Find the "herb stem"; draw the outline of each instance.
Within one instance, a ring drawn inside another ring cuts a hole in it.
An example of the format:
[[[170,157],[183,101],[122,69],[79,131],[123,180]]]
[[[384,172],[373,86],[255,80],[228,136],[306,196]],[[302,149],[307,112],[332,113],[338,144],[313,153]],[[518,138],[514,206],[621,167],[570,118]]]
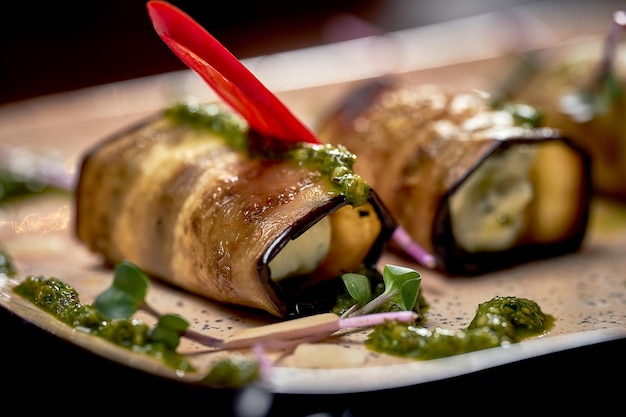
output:
[[[182,336],[195,341],[205,346],[219,348],[223,346],[224,342],[223,340],[216,338],[191,330],[186,330],[180,335]]]
[[[182,336],[195,341],[205,346],[211,347],[215,347],[220,348],[223,344],[223,340],[206,335],[192,330],[187,329],[181,333],[181,337]],[[144,301],[141,306],[141,309],[152,316],[158,319],[161,317],[161,314],[151,306],[151,305]]]
[[[376,309],[384,304],[397,294],[397,291],[396,291],[385,294],[382,294],[369,302],[363,306],[351,312],[350,317],[357,317],[367,315],[372,311]]]
[[[418,317],[417,313],[410,311],[400,311],[396,312],[387,312],[362,315],[339,319],[339,326],[341,329],[361,327],[369,327],[381,324],[383,324],[388,321],[395,321],[407,323],[415,321]]]

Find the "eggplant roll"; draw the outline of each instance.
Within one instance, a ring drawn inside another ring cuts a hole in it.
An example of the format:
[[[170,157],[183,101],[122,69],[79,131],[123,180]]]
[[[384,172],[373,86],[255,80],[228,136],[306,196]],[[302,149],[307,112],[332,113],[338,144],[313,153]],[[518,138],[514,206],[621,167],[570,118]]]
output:
[[[340,158],[354,159],[350,152],[328,145],[300,145],[281,155],[254,155],[245,148],[252,136],[243,120],[214,103],[198,107],[180,105],[104,141],[87,152],[82,161],[76,193],[76,233],[78,238],[111,265],[124,260],[131,261],[150,275],[197,294],[220,302],[259,309],[279,317],[304,315],[299,306],[311,306],[318,301],[310,297],[335,297],[326,291],[340,274],[364,268],[373,269],[396,225],[373,191],[349,166],[332,166]],[[348,187],[338,181],[347,178]]]
[[[486,93],[439,85],[414,85],[391,78],[377,79],[354,91],[319,125],[319,138],[334,145],[342,144],[358,156],[353,169],[373,187],[398,223],[418,245],[435,257],[438,268],[451,275],[473,275],[579,249],[586,233],[591,193],[589,154],[554,129],[529,127],[524,121],[532,124],[532,108],[523,106],[495,109]]]
[[[513,71],[519,75],[502,87],[507,99],[528,103],[544,113],[544,123],[561,130],[572,139],[588,150],[592,158],[592,177],[596,194],[626,202],[626,123],[623,118],[626,113],[626,42],[614,49],[611,56],[607,56],[607,48],[602,41],[576,44],[540,54],[531,58],[537,63],[525,71]]]

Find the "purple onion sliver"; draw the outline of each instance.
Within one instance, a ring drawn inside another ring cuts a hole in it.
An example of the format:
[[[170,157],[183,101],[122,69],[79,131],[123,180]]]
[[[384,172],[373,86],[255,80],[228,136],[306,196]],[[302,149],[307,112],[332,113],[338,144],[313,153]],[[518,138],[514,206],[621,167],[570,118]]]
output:
[[[420,264],[429,268],[434,269],[436,266],[436,260],[434,256],[426,251],[412,239],[404,228],[398,225],[393,234],[393,239],[399,244],[402,249]]]
[[[343,329],[350,328],[369,327],[384,323],[388,321],[411,322],[415,321],[418,316],[414,311],[399,311],[397,312],[391,312],[377,313],[343,318],[339,320],[339,327]]]
[[[268,357],[262,344],[258,343],[252,346],[252,351],[254,355],[258,362],[259,368],[260,379],[264,381],[269,381],[271,378],[271,376],[274,365],[269,357]]]

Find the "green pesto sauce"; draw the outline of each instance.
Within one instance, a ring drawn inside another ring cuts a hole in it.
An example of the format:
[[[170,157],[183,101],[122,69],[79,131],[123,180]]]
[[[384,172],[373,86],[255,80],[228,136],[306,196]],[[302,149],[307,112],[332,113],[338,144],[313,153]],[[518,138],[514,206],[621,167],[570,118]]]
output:
[[[210,372],[200,381],[202,384],[214,387],[227,388],[241,387],[260,378],[260,373],[259,364],[257,360],[241,355],[231,355],[230,357],[219,362],[212,367]]]
[[[231,112],[226,111],[226,109],[216,103],[203,104],[189,103],[180,103],[165,110],[165,116],[178,123],[184,124],[196,130],[207,131],[223,138],[229,146],[238,151],[245,151],[248,147],[247,133],[248,129],[247,123],[235,114]]]
[[[336,147],[328,144],[320,145],[302,144],[292,149],[288,154],[289,157],[299,164],[308,168],[319,171],[322,175],[326,175],[330,181],[346,198],[348,203],[356,207],[365,204],[369,193],[369,186],[361,177],[353,172],[353,165],[357,157],[342,146]]]
[[[134,319],[120,319],[112,320],[104,316],[92,304],[81,304],[77,291],[72,287],[57,278],[45,278],[38,276],[29,276],[21,283],[15,287],[13,291],[36,305],[43,310],[56,317],[62,322],[79,330],[102,338],[122,347],[157,358],[176,370],[189,371],[195,370],[184,356],[179,354],[164,343],[151,340],[150,327],[146,324]]]
[[[366,202],[370,190],[368,184],[358,175],[354,173],[353,168],[356,156],[345,148],[341,146],[335,147],[328,144],[320,144],[300,143],[286,147],[283,142],[269,138],[264,138],[259,135],[249,131],[247,123],[239,117],[216,103],[201,104],[191,103],[180,103],[166,110],[165,115],[177,123],[185,124],[195,129],[208,131],[222,137],[229,146],[238,151],[245,151],[251,156],[269,160],[282,160],[289,159],[301,166],[317,171],[328,179],[338,193],[345,196],[348,203],[353,206],[358,207]]]
[[[466,329],[450,330],[439,328],[431,330],[418,326],[395,322],[390,322],[377,326],[368,337],[366,344],[371,350],[415,359],[435,359],[495,347],[509,345],[530,337],[545,334],[554,326],[554,318],[543,313],[537,303],[531,300],[512,296],[504,297],[498,296],[478,306],[475,316]]]

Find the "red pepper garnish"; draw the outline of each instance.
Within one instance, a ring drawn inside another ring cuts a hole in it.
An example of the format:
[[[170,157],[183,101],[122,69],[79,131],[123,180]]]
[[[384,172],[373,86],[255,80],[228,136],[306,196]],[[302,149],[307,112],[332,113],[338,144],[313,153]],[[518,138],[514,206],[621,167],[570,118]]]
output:
[[[288,109],[276,96],[272,93],[231,53],[205,29],[184,12],[167,2],[154,0],[147,3],[148,12],[157,33],[173,52],[190,68],[203,78],[221,98],[244,117],[251,129],[263,136],[289,143],[303,142],[321,143]]]

